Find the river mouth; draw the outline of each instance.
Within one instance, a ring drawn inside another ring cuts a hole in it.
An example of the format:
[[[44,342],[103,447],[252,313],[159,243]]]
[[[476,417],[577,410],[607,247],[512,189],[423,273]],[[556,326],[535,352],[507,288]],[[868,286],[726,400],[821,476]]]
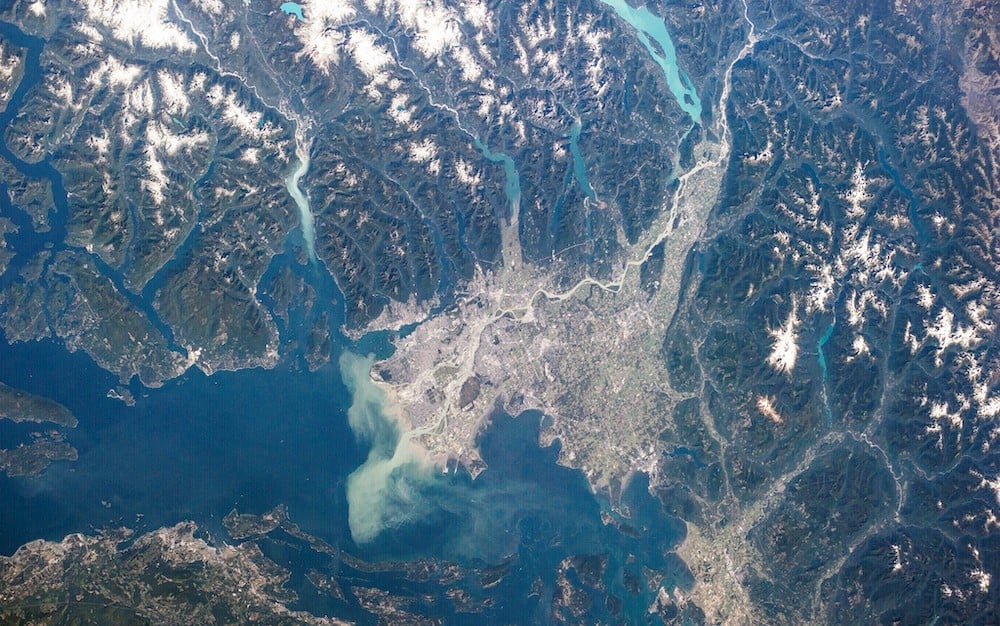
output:
[[[301,189],[299,183],[302,178],[309,170],[310,160],[308,149],[299,143],[296,149],[297,164],[295,168],[284,180],[288,192],[297,206],[300,218],[301,235],[310,260],[314,262],[317,260],[315,249],[315,222],[308,199]]]

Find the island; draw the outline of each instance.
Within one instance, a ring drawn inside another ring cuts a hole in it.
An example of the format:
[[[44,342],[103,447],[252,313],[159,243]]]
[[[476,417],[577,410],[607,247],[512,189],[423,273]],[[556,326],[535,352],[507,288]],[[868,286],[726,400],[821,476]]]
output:
[[[38,476],[48,468],[50,464],[56,461],[73,461],[77,459],[77,450],[69,443],[65,441],[63,431],[57,428],[42,432],[31,432],[29,440],[10,448],[0,448],[0,472],[12,477],[17,476]],[[53,424],[64,429],[71,429],[76,427],[78,423],[77,418],[64,406],[48,398],[28,393],[0,382],[0,420],[4,419],[17,423]]]

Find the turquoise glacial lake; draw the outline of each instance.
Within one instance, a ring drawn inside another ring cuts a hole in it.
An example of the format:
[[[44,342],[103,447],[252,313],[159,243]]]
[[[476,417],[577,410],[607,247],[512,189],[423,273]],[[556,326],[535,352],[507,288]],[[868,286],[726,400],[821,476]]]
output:
[[[655,61],[663,70],[669,89],[681,108],[688,114],[695,123],[700,123],[703,109],[702,104],[693,85],[678,66],[675,49],[663,18],[654,14],[644,7],[634,8],[624,0],[601,0],[613,9],[617,14],[635,28],[638,39],[647,49]],[[659,50],[653,43],[658,44]]]
[[[285,2],[280,5],[280,10],[289,15],[294,15],[301,21],[305,21],[302,6],[295,2]]]

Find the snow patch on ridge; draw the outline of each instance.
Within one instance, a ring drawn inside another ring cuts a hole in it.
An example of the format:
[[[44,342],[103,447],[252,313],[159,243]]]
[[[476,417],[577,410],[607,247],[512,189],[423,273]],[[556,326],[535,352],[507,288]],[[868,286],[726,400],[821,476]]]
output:
[[[797,311],[797,303],[793,300],[792,309],[783,325],[777,329],[772,329],[768,331],[774,340],[772,344],[772,351],[766,361],[776,370],[790,375],[794,368],[798,356],[797,329],[800,323]]]
[[[128,43],[134,47],[138,46],[162,50],[171,50],[190,53],[196,50],[195,44],[180,27],[168,19],[169,0],[89,0],[82,4],[89,19],[109,30],[114,38]]]

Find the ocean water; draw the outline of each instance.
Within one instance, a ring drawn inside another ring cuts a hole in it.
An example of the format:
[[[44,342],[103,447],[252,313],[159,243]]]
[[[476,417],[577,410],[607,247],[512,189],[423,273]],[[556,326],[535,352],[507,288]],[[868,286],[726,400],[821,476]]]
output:
[[[257,515],[279,504],[287,505],[291,517],[305,532],[368,560],[444,559],[468,567],[512,561],[511,571],[490,594],[499,599],[529,598],[538,579],[546,582],[543,593],[526,602],[500,602],[488,614],[499,623],[544,622],[558,566],[567,556],[607,553],[609,562],[604,582],[608,591],[627,599],[621,572],[646,567],[667,573],[667,579],[684,585],[687,573],[668,553],[683,537],[683,523],[664,514],[640,474],[621,497],[631,516],[625,521],[610,513],[608,501],[593,494],[581,472],[557,465],[558,443],[543,449],[538,444],[539,413],[497,414],[479,442],[489,468],[474,480],[465,472],[435,473],[415,494],[418,514],[360,546],[354,543],[348,521],[347,480],[369,453],[349,428],[346,413],[352,399],[333,364],[311,373],[284,364],[275,369],[217,373],[210,378],[193,371],[155,391],[133,386],[138,403],[132,408],[104,395],[118,381],[80,353],[70,354],[53,341],[0,347],[0,379],[28,391],[47,395],[69,407],[80,418],[78,428],[66,431],[66,439],[80,451],[76,462],[57,462],[39,477],[0,478],[0,553],[11,554],[20,544],[39,538],[57,540],[69,533],[124,526],[145,531],[191,519],[218,539],[227,540],[220,519],[233,508]],[[346,608],[314,593],[302,576],[318,555],[272,543],[264,551],[294,572],[291,584],[303,597],[301,608],[344,615]],[[374,573],[367,583],[392,590],[410,588],[394,576]],[[635,596],[623,614],[642,615],[650,599]],[[602,511],[626,524],[627,530],[602,522]],[[21,437],[27,429],[6,429]],[[630,553],[641,560],[629,564]]]
[[[155,391],[133,387],[137,401],[133,408],[105,395],[118,380],[98,368],[83,353],[70,354],[53,342],[8,345],[0,349],[0,379],[17,387],[55,399],[71,409],[79,420],[78,428],[66,432],[67,440],[80,451],[77,462],[54,464],[38,478],[0,479],[0,528],[0,551],[10,554],[18,545],[35,538],[57,539],[70,532],[120,525],[150,529],[190,518],[212,526],[233,507],[257,514],[285,502],[297,519],[334,542],[346,538],[346,502],[343,495],[343,478],[364,459],[343,416],[349,398],[334,367],[310,373],[283,366],[271,371],[220,372],[208,378],[195,370]]]

